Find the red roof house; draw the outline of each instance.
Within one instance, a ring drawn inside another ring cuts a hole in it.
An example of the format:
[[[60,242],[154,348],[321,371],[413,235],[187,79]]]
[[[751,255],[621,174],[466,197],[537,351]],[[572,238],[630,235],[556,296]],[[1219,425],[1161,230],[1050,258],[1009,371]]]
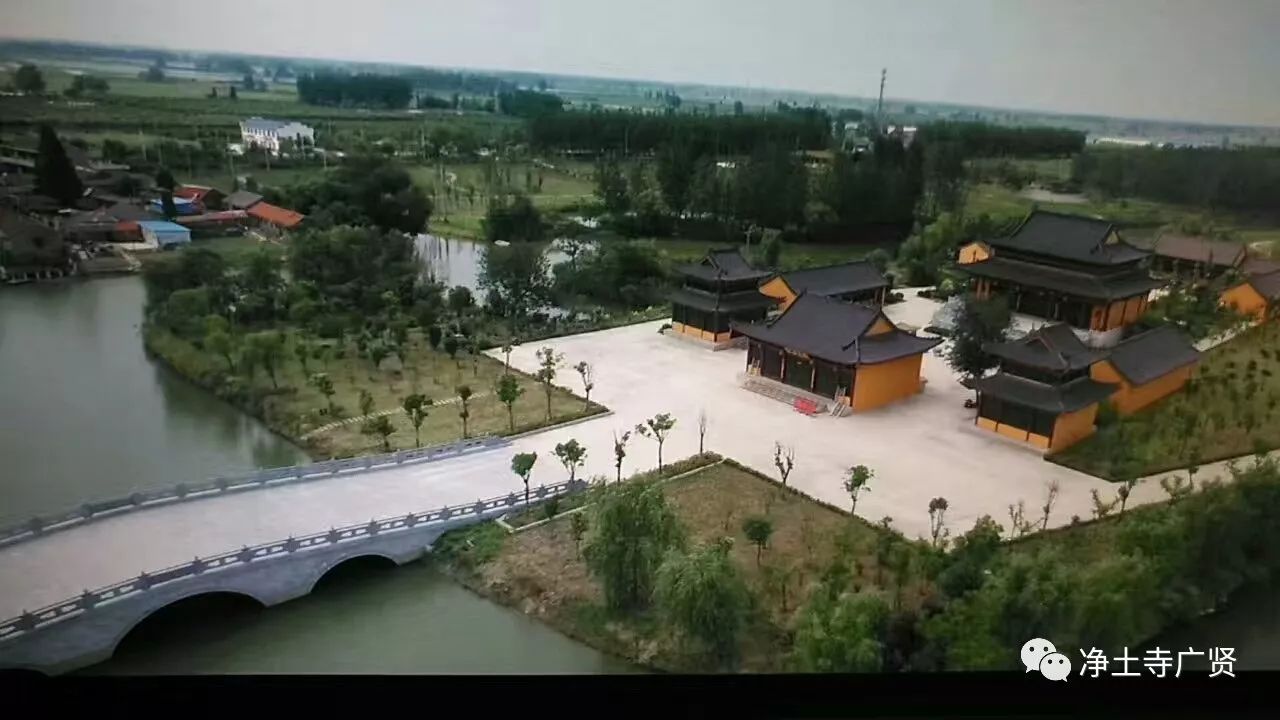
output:
[[[257,202],[246,211],[250,216],[281,229],[294,229],[302,222],[305,216],[300,213],[263,202]]]

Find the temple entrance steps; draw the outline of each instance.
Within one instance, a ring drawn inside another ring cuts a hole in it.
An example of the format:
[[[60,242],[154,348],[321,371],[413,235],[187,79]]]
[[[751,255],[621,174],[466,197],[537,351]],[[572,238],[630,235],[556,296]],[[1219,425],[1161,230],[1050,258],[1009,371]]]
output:
[[[744,372],[737,374],[740,387],[756,393],[782,402],[795,408],[800,400],[800,405],[813,411],[805,413],[814,416],[821,414],[829,414],[837,417],[847,412],[847,407],[832,400],[772,379]]]

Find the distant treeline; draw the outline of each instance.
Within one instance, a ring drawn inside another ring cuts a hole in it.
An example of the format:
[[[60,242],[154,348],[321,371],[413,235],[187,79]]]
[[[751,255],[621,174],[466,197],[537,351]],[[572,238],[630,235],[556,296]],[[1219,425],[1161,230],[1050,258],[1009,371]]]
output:
[[[498,94],[498,106],[503,114],[525,118],[534,118],[562,112],[564,101],[558,96],[548,93],[516,89]]]
[[[439,91],[447,91],[465,94],[487,95],[513,90],[515,86],[511,83],[492,75],[422,69],[417,69],[404,73],[402,76],[418,87]]]
[[[314,105],[385,108],[394,109],[406,108],[412,95],[412,82],[401,76],[364,73],[352,75],[326,72],[301,75],[297,81],[297,92],[302,102]]]
[[[1094,148],[1077,156],[1073,165],[1073,179],[1084,187],[1111,196],[1131,196],[1214,209],[1277,211],[1280,207],[1280,148],[1221,149],[1217,148],[1148,148],[1100,149]]]
[[[830,125],[827,115],[819,111],[805,110],[756,115],[712,116],[676,114],[655,115],[620,111],[576,112],[545,115],[531,119],[529,130],[531,143],[537,148],[605,152],[647,153],[673,143],[679,143],[687,147],[693,155],[746,154],[766,144],[773,144],[792,149],[823,149],[829,145]]]
[[[1073,155],[1082,151],[1086,137],[1084,132],[1062,128],[1044,127],[1011,127],[979,122],[938,122],[924,125],[919,128],[919,133],[926,141],[934,144],[948,142],[958,143],[962,154],[969,157],[988,157],[997,156],[1020,157],[1059,156]]]

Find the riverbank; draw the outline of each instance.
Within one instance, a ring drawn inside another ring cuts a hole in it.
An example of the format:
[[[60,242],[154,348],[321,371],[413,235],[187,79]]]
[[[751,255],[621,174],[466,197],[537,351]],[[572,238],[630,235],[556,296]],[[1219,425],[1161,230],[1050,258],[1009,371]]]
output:
[[[382,439],[365,432],[363,422],[342,422],[354,416],[384,416],[391,425],[385,444],[393,449],[442,444],[480,435],[511,435],[607,413],[607,408],[559,388],[552,388],[549,399],[551,418],[547,419],[547,396],[540,382],[480,353],[457,361],[434,351],[424,341],[411,344],[404,363],[388,369],[373,368],[384,377],[373,376],[368,365],[362,367],[355,349],[324,361],[310,360],[316,368],[299,361],[282,361],[276,379],[231,376],[224,360],[153,324],[143,324],[142,337],[148,356],[179,376],[255,418],[282,437],[307,451],[313,459],[344,458],[386,451]],[[414,429],[401,407],[404,397],[416,393],[434,399],[420,428]],[[508,409],[492,389],[500,376],[509,373],[517,378],[520,395]],[[333,395],[326,395],[308,379],[315,375],[311,371],[323,371],[332,383]],[[458,390],[464,386],[470,388],[465,434],[460,415],[462,405]],[[367,393],[370,409],[361,408],[361,393]],[[294,358],[292,343],[283,357]]]
[[[1237,472],[1234,482],[1169,493],[1175,500],[1115,512],[1098,520],[1038,533],[1039,518],[1010,512],[1016,540],[1003,540],[1003,528],[988,517],[964,534],[945,527],[945,507],[937,514],[939,541],[907,542],[890,527],[869,525],[727,461],[663,483],[662,492],[694,546],[732,538],[729,558],[752,599],[743,626],[735,639],[737,663],[728,666],[686,636],[654,605],[638,612],[607,611],[600,579],[582,556],[597,522],[592,505],[513,532],[493,522],[441,538],[438,556],[453,577],[480,595],[519,610],[588,645],[646,667],[675,672],[861,671],[1008,670],[1018,666],[1017,649],[1027,637],[1044,636],[1062,647],[1101,648],[1109,654],[1140,647],[1203,617],[1221,617],[1226,597],[1247,593],[1280,570],[1280,528],[1271,520],[1280,509],[1280,466],[1265,460]],[[759,550],[746,535],[746,519],[765,518],[773,530]],[[575,536],[573,514],[585,515],[587,533]]]

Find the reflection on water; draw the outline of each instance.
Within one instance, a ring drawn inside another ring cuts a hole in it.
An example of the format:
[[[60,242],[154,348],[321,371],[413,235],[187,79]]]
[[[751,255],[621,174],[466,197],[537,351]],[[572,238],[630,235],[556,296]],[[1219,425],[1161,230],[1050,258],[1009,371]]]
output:
[[[487,243],[479,241],[446,238],[430,234],[420,234],[416,237],[415,244],[419,260],[423,267],[423,276],[450,287],[461,285],[470,289],[478,302],[483,302],[483,296],[479,289],[479,278],[481,266]],[[549,267],[567,261],[567,256],[551,243],[542,243]]]
[[[156,613],[127,636],[112,659],[87,669],[82,674],[333,673],[566,673],[632,671],[627,664],[582,646],[521,614],[481,599],[444,577],[425,560],[394,569],[363,563],[341,568],[326,576],[312,595],[267,609],[227,595],[198,599]]]
[[[1149,643],[1150,647],[1158,646],[1175,652],[1189,648],[1202,652],[1212,647],[1229,647],[1235,649],[1235,670],[1280,670],[1280,593],[1280,580],[1256,584],[1234,594],[1222,612],[1200,618],[1181,626],[1171,628]],[[1208,659],[1201,658],[1202,664],[1192,666],[1198,669],[1208,668]]]
[[[0,525],[38,514],[65,511],[88,500],[118,497],[137,491],[269,466],[295,464],[307,460],[303,452],[239,411],[148,360],[139,337],[144,292],[141,278],[135,276],[0,289],[0,463]]]

